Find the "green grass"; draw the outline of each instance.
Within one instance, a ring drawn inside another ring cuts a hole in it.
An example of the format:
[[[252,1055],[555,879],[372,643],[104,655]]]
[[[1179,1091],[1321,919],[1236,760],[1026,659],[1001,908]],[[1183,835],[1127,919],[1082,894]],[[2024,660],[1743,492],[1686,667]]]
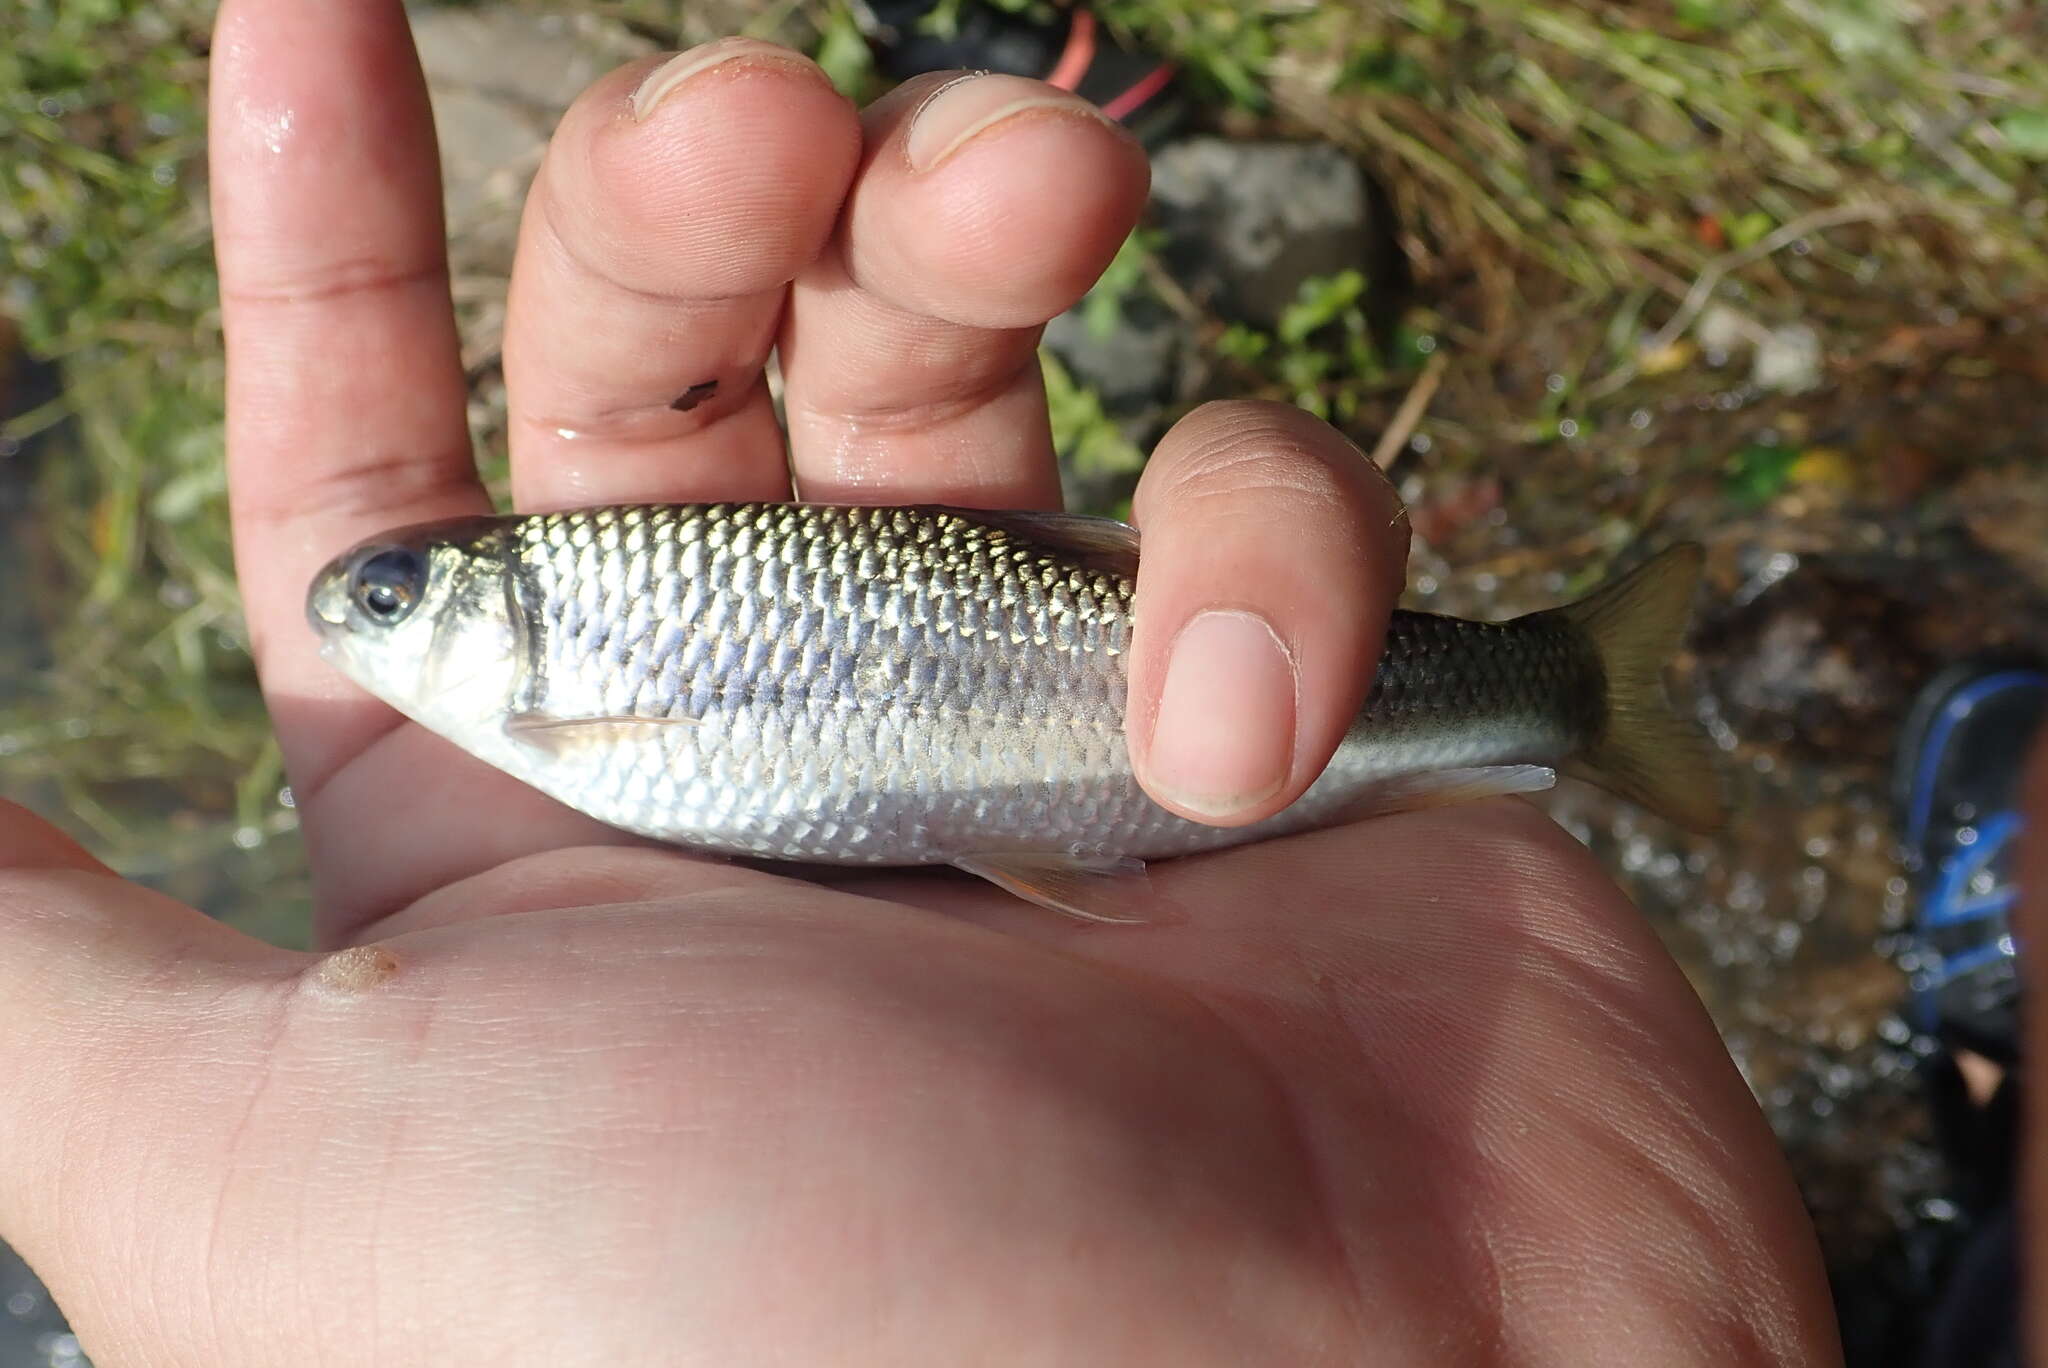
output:
[[[1837,356],[1939,306],[1994,320],[2048,291],[2039,182],[2048,151],[2048,69],[2032,8],[2015,0],[1904,9],[1860,0],[1545,5],[1389,0],[1352,6],[1227,0],[1102,0],[1097,9],[1113,29],[1176,60],[1212,124],[1234,132],[1325,137],[1353,151],[1390,193],[1414,282],[1391,330],[1368,326],[1362,276],[1315,281],[1270,333],[1211,313],[1185,295],[1141,233],[1086,306],[1091,326],[1110,328],[1140,296],[1174,309],[1200,348],[1213,392],[1280,397],[1331,417],[1370,448],[1432,356],[1442,382],[1408,469],[1426,484],[1554,447],[1600,475],[1604,439],[1668,400],[1723,383],[1665,359],[1710,296],[1759,326],[1799,319]],[[44,438],[36,551],[64,586],[41,598],[56,664],[0,698],[0,790],[37,793],[121,864],[172,873],[290,833],[275,749],[253,688],[226,545],[221,480],[221,354],[201,191],[206,4],[196,0],[16,0],[0,62],[0,300],[33,352],[62,366],[63,399],[11,421],[7,439]],[[1767,498],[1789,468],[1732,428],[1636,453],[1651,468],[1604,517],[1626,523],[1674,469],[1736,461],[1731,502]],[[846,88],[870,96],[880,88],[848,9],[830,3],[763,3],[749,12],[749,30],[808,43]],[[1062,451],[1086,474],[1127,478],[1141,458],[1112,413],[1054,364],[1048,372]],[[560,6],[626,24],[667,43],[707,37],[705,9],[652,0]]]

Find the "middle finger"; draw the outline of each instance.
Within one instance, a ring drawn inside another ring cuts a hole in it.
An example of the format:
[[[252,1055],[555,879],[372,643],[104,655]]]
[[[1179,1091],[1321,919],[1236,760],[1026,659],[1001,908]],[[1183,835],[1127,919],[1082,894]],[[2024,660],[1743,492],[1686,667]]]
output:
[[[787,497],[785,450],[761,376],[792,278],[821,251],[835,220],[861,146],[857,116],[817,66],[793,51],[750,39],[725,39],[670,58],[627,66],[597,82],[564,116],[528,199],[514,268],[505,349],[515,501],[524,509],[677,498],[712,500]]]

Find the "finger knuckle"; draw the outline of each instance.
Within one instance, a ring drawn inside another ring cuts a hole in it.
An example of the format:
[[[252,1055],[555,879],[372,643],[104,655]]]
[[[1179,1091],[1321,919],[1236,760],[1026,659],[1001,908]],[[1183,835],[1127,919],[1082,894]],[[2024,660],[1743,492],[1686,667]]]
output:
[[[1270,429],[1221,433],[1169,464],[1163,474],[1160,492],[1166,502],[1176,507],[1198,507],[1211,504],[1256,505],[1276,515],[1318,523],[1357,511],[1359,502],[1354,484],[1325,460],[1287,436]]]

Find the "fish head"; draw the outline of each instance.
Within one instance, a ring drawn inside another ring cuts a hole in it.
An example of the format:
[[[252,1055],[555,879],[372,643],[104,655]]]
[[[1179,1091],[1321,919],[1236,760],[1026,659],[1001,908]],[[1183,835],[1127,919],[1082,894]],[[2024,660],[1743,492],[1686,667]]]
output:
[[[521,642],[510,559],[492,519],[467,519],[396,530],[365,541],[329,562],[313,579],[307,598],[307,619],[321,639],[321,654],[363,688],[414,719],[461,743],[469,730],[496,723],[506,711],[521,674]]]

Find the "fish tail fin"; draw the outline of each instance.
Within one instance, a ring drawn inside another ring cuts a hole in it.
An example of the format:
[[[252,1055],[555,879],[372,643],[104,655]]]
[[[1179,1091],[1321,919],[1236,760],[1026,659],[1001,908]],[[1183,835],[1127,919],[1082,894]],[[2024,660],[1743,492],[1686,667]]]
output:
[[[1682,644],[1703,565],[1702,547],[1690,543],[1673,546],[1633,572],[1577,602],[1549,611],[1582,631],[1597,653],[1606,681],[1606,714],[1598,737],[1564,771],[1636,803],[1694,832],[1718,830],[1726,822],[1727,810],[1711,746],[1700,729],[1677,713],[1664,689],[1663,672]]]

